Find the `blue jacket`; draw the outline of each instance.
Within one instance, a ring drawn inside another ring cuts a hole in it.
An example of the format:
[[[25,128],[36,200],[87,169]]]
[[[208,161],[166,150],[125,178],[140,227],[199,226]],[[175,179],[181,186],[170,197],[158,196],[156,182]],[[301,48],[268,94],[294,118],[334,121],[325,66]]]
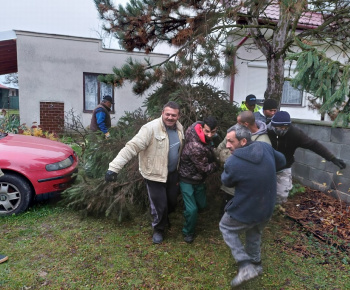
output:
[[[96,111],[96,114],[97,124],[99,128],[103,133],[107,133],[108,131],[108,127],[106,125],[106,117],[108,117],[104,110],[102,108],[98,108]]]
[[[108,130],[111,126],[111,118],[109,114],[110,110],[110,108],[109,108],[102,103],[101,103],[93,110],[90,126],[90,130],[94,131],[101,130],[104,134],[108,132]]]
[[[228,187],[235,187],[235,197],[229,201],[224,210],[234,219],[246,224],[259,223],[269,220],[272,215],[276,200],[276,171],[284,167],[286,162],[283,154],[275,150],[268,143],[256,141],[246,146],[235,150],[231,156],[227,160],[224,167],[224,171],[221,176],[222,183]]]

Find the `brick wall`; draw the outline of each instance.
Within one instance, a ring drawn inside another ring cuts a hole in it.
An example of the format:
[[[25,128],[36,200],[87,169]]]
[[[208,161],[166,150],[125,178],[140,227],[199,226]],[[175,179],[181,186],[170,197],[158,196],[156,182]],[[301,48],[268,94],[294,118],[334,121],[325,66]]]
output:
[[[338,158],[343,159],[347,166],[346,169],[341,170],[331,162],[325,161],[323,158],[309,150],[298,148],[295,154],[295,162],[293,165],[292,170],[293,178],[302,184],[329,194],[350,203],[350,128],[333,128],[331,122],[327,122],[304,120],[293,120],[292,123],[297,127],[304,131],[307,135],[321,143]]]
[[[53,132],[57,133],[61,132],[64,126],[64,103],[58,102],[40,102],[40,124],[43,131]]]

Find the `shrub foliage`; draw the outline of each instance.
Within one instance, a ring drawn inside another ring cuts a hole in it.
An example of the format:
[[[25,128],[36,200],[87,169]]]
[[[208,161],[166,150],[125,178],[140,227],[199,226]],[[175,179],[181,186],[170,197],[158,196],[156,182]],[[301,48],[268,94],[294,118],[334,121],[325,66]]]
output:
[[[238,111],[236,106],[229,104],[227,94],[207,84],[199,83],[200,84],[178,86],[173,84],[160,87],[149,96],[145,102],[146,112],[139,109],[133,112],[126,113],[119,121],[116,127],[110,129],[111,137],[106,140],[101,132],[86,134],[85,149],[80,159],[80,170],[78,174],[76,183],[62,194],[64,198],[62,202],[69,207],[79,211],[84,216],[90,215],[105,216],[121,221],[132,214],[136,210],[140,212],[146,210],[148,203],[147,193],[143,179],[138,170],[138,158],[134,157],[123,169],[118,175],[118,181],[111,183],[104,182],[104,176],[109,164],[130,139],[134,136],[145,123],[160,116],[163,105],[170,100],[178,102],[181,106],[181,115],[180,120],[185,129],[194,122],[210,115],[217,117],[221,131],[221,136],[225,134],[227,128],[233,125]],[[214,187],[219,188],[220,182],[217,174],[211,178],[210,191],[215,193]]]

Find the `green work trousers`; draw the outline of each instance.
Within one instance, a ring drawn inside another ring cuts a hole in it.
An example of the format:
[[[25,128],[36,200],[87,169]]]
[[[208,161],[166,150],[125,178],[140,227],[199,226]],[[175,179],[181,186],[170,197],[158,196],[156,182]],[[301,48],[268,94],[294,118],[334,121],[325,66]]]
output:
[[[184,213],[185,223],[182,231],[184,235],[193,235],[195,231],[196,221],[197,223],[198,210],[205,208],[207,204],[206,195],[206,187],[204,183],[200,184],[191,184],[180,181],[180,187],[183,197],[185,208]]]

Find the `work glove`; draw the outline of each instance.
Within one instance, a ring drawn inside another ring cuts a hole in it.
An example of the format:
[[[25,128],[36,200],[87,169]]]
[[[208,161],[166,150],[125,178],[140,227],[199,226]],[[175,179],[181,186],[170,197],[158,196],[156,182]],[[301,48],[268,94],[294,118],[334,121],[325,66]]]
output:
[[[344,161],[340,159],[334,157],[331,161],[332,162],[341,169],[345,169],[346,167],[346,165]]]
[[[110,133],[108,132],[106,134],[105,132],[105,137],[107,140],[110,136]]]
[[[110,170],[107,170],[106,174],[105,175],[105,181],[108,182],[113,182],[117,180],[117,178],[118,174]]]

